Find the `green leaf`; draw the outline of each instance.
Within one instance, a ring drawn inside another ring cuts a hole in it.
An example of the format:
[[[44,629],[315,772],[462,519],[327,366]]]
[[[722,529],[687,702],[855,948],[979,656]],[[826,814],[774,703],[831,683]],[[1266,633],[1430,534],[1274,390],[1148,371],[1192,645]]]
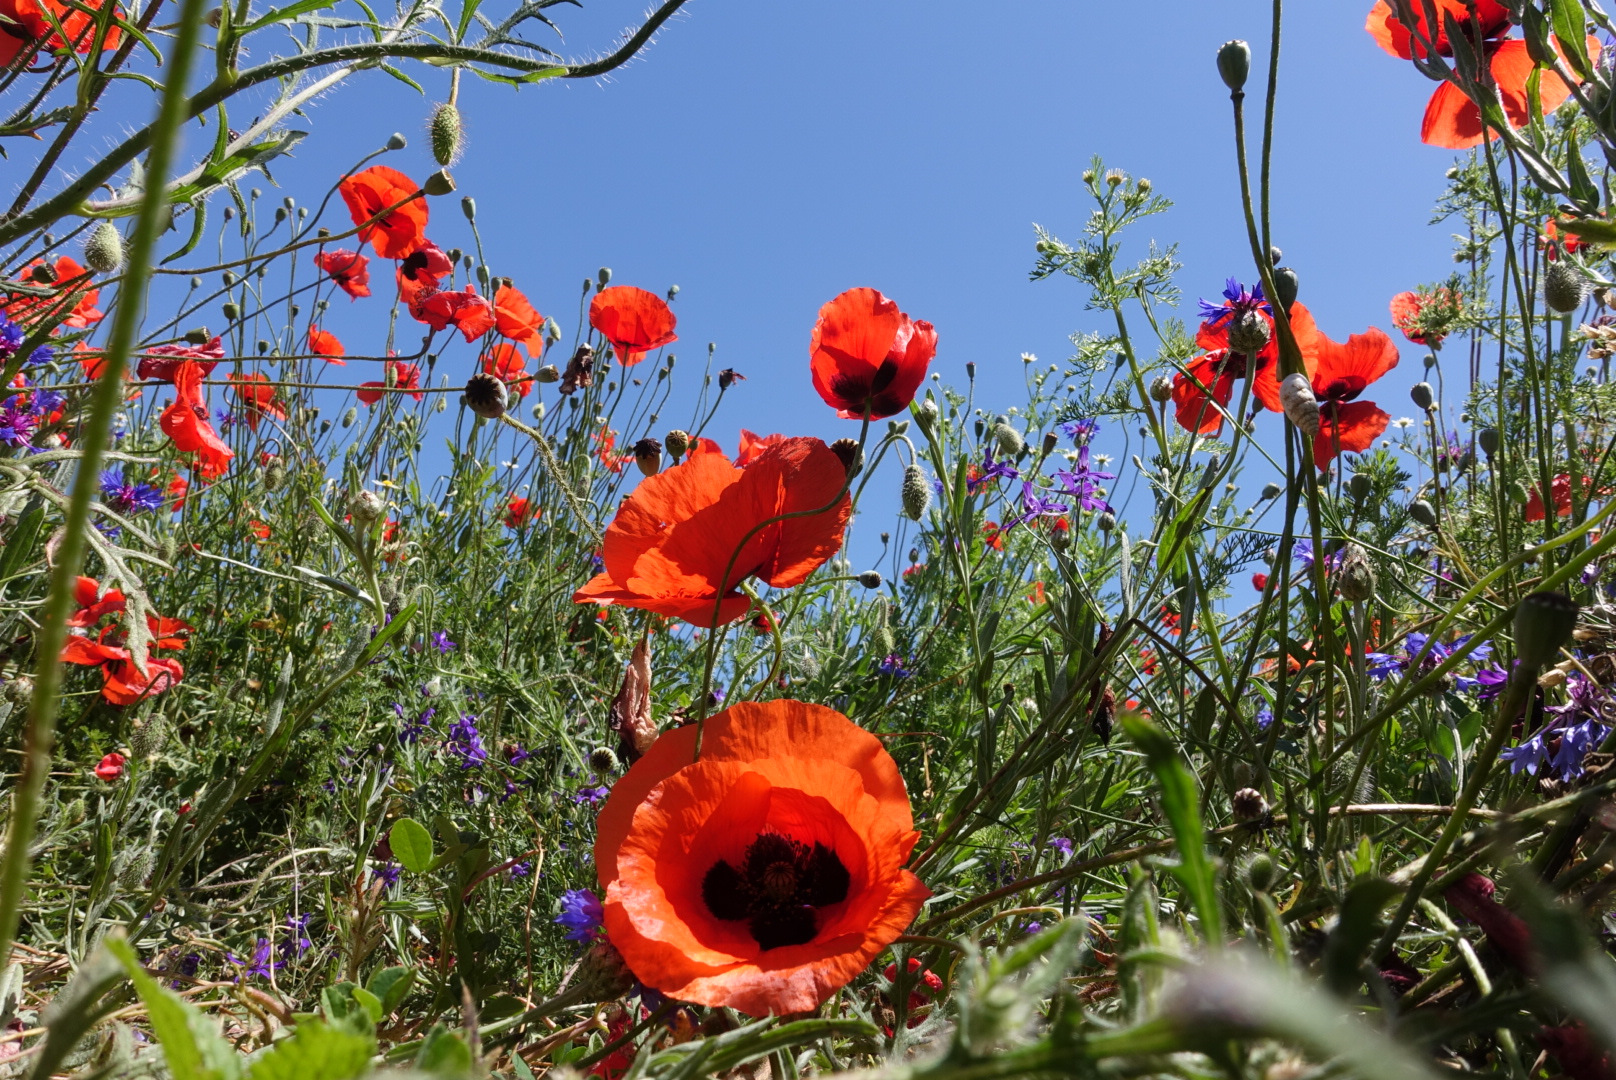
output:
[[[240,1058],[220,1034],[215,1023],[146,973],[132,947],[124,940],[109,940],[106,945],[122,963],[146,1009],[152,1030],[157,1037],[173,1080],[236,1080],[240,1075]]]
[[[1600,191],[1590,177],[1580,149],[1575,138],[1567,136],[1567,170],[1570,183],[1570,198],[1578,207],[1586,212],[1596,212],[1600,202]]]
[[[393,853],[403,867],[413,873],[424,873],[433,860],[433,846],[430,834],[424,826],[413,819],[405,817],[395,822],[389,833],[389,842]]]
[[[182,246],[162,259],[160,265],[166,265],[188,255],[195,249],[203,235],[207,220],[206,199],[198,199],[192,203],[192,215],[193,223],[190,235]]]
[[[401,966],[390,966],[378,970],[367,980],[366,989],[380,1001],[384,1016],[392,1013],[400,1006],[414,983],[415,974],[413,969]]]
[[[370,1060],[375,1051],[375,1039],[346,1030],[337,1029],[319,1020],[309,1020],[298,1024],[293,1035],[276,1043],[263,1054],[252,1059],[248,1072],[249,1080],[353,1080],[368,1071]]]
[[[1213,869],[1205,850],[1203,829],[1198,806],[1198,795],[1192,774],[1165,733],[1138,713],[1125,712],[1120,716],[1120,722],[1128,736],[1144,754],[1161,790],[1163,807],[1174,834],[1180,861],[1174,872],[1186,889],[1200,918],[1205,939],[1215,947],[1221,945],[1223,936],[1221,910],[1216,890]]]
[[[35,545],[42,530],[44,519],[43,501],[36,495],[29,503],[0,548],[0,583],[16,575],[33,555]]]
[[[423,1041],[414,1061],[415,1068],[422,1072],[441,1076],[462,1077],[470,1073],[473,1063],[472,1052],[458,1032],[453,1031],[440,1024],[434,1026]]]
[[[1593,74],[1589,59],[1586,41],[1587,35],[1586,14],[1581,0],[1549,0],[1550,16],[1557,42],[1571,69],[1583,80],[1591,78]]]
[[[1369,949],[1378,935],[1379,916],[1385,905],[1402,891],[1398,886],[1382,878],[1365,878],[1354,883],[1348,890],[1341,904],[1337,923],[1326,944],[1322,962],[1326,985],[1337,994],[1350,995],[1363,981],[1360,970]]]
[[[1558,221],[1559,228],[1587,242],[1607,246],[1616,246],[1616,222],[1598,218],[1580,218],[1567,221]]]
[[[287,21],[308,13],[335,6],[337,0],[300,0],[284,8],[273,9],[258,19],[240,28],[237,36],[244,36],[254,31],[278,22]]]
[[[421,94],[425,94],[424,88],[401,70],[389,64],[383,63],[378,65],[380,69],[389,75],[409,86]]]

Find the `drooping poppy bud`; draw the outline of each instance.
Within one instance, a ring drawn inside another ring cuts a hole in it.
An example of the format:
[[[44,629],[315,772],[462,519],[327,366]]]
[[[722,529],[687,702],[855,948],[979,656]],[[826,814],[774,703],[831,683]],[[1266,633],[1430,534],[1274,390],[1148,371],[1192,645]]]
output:
[[[1282,408],[1287,418],[1311,441],[1317,437],[1320,427],[1319,406],[1312,385],[1305,374],[1295,372],[1281,380],[1279,395]]]
[[[83,249],[85,264],[90,270],[104,274],[115,272],[124,264],[124,244],[120,231],[109,221],[102,221],[92,232]]]
[[[1167,376],[1163,375],[1155,378],[1149,387],[1151,399],[1158,403],[1164,403],[1171,400],[1173,395],[1173,387],[1172,380]]]
[[[1231,812],[1236,819],[1243,822],[1260,821],[1268,812],[1268,804],[1262,794],[1254,788],[1243,788],[1236,791],[1231,797]]]
[[[464,388],[463,399],[467,407],[475,414],[483,419],[497,420],[506,413],[509,402],[509,393],[503,380],[488,372],[479,372],[470,378]]]
[[[1580,610],[1580,606],[1561,592],[1540,591],[1529,594],[1521,600],[1516,609],[1513,628],[1519,663],[1525,668],[1538,668],[1550,663],[1571,638]]]
[[[1219,48],[1216,61],[1219,73],[1226,86],[1233,92],[1241,92],[1248,77],[1250,69],[1251,53],[1249,45],[1244,40],[1232,40],[1225,43]]]
[[[868,570],[857,575],[857,579],[860,585],[871,590],[879,588],[882,583],[882,576],[878,571],[872,570]]]
[[[1004,417],[1000,417],[995,422],[992,432],[1002,454],[1008,457],[1013,457],[1021,453],[1025,446],[1021,433]]]
[[[1423,499],[1415,499],[1409,506],[1409,515],[1418,523],[1428,528],[1435,529],[1438,525],[1438,519],[1434,508],[1431,503]]]
[[[931,496],[931,487],[919,466],[912,463],[905,467],[901,491],[901,501],[903,513],[912,520],[920,522],[928,509]]]
[[[832,443],[829,448],[842,462],[849,477],[855,476],[862,470],[863,462],[863,456],[862,449],[856,440],[849,438],[841,438]]]
[[[1271,857],[1265,852],[1259,852],[1251,859],[1246,868],[1247,881],[1255,892],[1267,892],[1272,886],[1277,875],[1277,869]]]
[[[1490,460],[1498,451],[1500,444],[1500,436],[1498,430],[1492,427],[1481,428],[1477,433],[1477,441]]]
[[[1377,583],[1373,568],[1364,549],[1358,545],[1349,543],[1343,549],[1338,562],[1336,578],[1338,590],[1343,598],[1356,602],[1371,599],[1374,595]]]

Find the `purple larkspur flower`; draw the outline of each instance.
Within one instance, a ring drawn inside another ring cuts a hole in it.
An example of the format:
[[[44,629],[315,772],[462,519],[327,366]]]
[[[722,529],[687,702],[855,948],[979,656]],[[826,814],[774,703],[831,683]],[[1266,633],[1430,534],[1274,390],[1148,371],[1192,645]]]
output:
[[[512,864],[508,869],[507,873],[510,878],[525,878],[531,874],[533,867],[531,861],[523,861]]]
[[[1073,841],[1065,837],[1051,837],[1048,842],[1049,847],[1059,852],[1062,858],[1069,858],[1074,850],[1074,846]]]
[[[982,463],[977,468],[977,474],[975,478],[967,480],[967,491],[973,494],[989,484],[999,479],[1018,479],[1020,475],[1016,467],[1008,461],[995,461],[994,446],[990,445],[985,451]]]
[[[1063,517],[1070,513],[1071,507],[1067,504],[1054,499],[1043,497],[1031,481],[1024,481],[1022,495],[1022,512],[1005,523],[1004,532],[1039,517]]]
[[[566,890],[561,899],[561,911],[554,921],[568,930],[563,937],[584,944],[590,944],[603,930],[604,907],[598,896],[589,889]]]
[[[371,870],[373,881],[380,881],[387,889],[397,884],[401,877],[402,867],[393,861],[389,860]]]
[[[281,955],[286,959],[295,959],[301,956],[312,947],[312,941],[307,935],[307,926],[312,916],[311,912],[298,916],[288,915],[286,919],[287,938],[280,946]]]
[[[462,714],[459,720],[452,724],[448,730],[447,750],[460,759],[461,769],[470,769],[479,766],[488,759],[488,754],[483,745],[481,736],[476,726],[477,716]]]
[[[516,766],[532,758],[532,753],[519,745],[511,745],[506,747],[505,752],[508,765]]]
[[[573,802],[580,804],[595,805],[602,801],[608,796],[610,789],[605,785],[590,785],[578,789],[571,797]]]
[[[432,645],[442,654],[446,654],[457,648],[457,644],[449,638],[446,631],[436,631],[431,634],[430,640]]]
[[[280,961],[274,961],[272,945],[269,938],[259,937],[250,961],[238,957],[233,953],[226,952],[227,959],[233,964],[244,969],[238,979],[257,977],[267,979],[271,977],[272,971],[285,965]]]

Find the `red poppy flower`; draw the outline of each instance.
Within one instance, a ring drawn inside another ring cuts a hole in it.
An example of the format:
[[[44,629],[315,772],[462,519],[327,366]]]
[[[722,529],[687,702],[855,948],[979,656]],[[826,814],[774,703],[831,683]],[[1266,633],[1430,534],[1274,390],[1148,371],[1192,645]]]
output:
[[[221,337],[216,336],[202,346],[178,345],[166,345],[153,347],[144,351],[136,366],[136,373],[141,379],[174,382],[175,371],[185,362],[194,362],[204,379],[209,377],[225,354]],[[96,367],[96,374],[100,372],[100,362]]]
[[[29,45],[49,36],[43,45],[47,50],[54,51],[70,46],[79,53],[89,53],[94,46],[96,16],[90,12],[99,10],[99,5],[92,0],[87,5],[91,10],[85,12],[60,0],[8,0],[0,5],[0,14],[11,20],[12,24],[0,24],[5,32],[0,35],[0,63],[9,65],[15,57]],[[105,51],[116,49],[122,41],[122,31],[115,20],[109,26],[101,47]],[[56,33],[47,12],[61,25],[62,34]],[[121,15],[121,9],[114,9]]]
[[[1555,220],[1551,219],[1544,223],[1540,237],[1540,245],[1550,262],[1556,260],[1560,252],[1572,254],[1582,249],[1586,242],[1573,233],[1562,233]]]
[[[325,273],[345,292],[352,298],[369,297],[371,293],[369,284],[368,257],[358,252],[339,249],[328,252],[324,251],[315,254],[315,263]]]
[[[90,287],[90,273],[73,258],[64,255],[57,257],[51,267],[55,277],[52,285],[57,291],[53,297],[13,296],[5,305],[6,314],[14,321],[22,322],[37,314],[56,312],[61,324],[71,328],[85,328],[104,318],[104,313],[95,307],[100,290]],[[24,279],[36,268],[46,266],[43,260],[34,260],[25,268]],[[73,305],[64,317],[59,314],[64,303],[71,298]]]
[[[668,304],[655,294],[633,286],[613,286],[599,291],[590,303],[589,317],[590,325],[612,344],[619,364],[623,366],[631,366],[640,362],[648,352],[676,341],[676,318]]]
[[[1203,355],[1189,362],[1184,372],[1175,373],[1172,382],[1172,399],[1175,405],[1175,420],[1183,430],[1201,434],[1211,434],[1222,430],[1225,411],[1230,403],[1237,378],[1248,364],[1247,357],[1239,355],[1220,351]]]
[[[419,389],[419,367],[415,364],[388,359],[384,364],[385,381],[368,381],[359,385],[366,388],[373,387],[378,389],[361,389],[355,392],[357,399],[368,406],[374,406],[385,396],[382,388],[389,387],[410,392],[410,396],[417,401],[423,400],[425,395]]]
[[[519,400],[525,398],[533,387],[533,381],[526,371],[524,357],[514,345],[498,343],[482,356],[482,368],[484,372],[494,375],[507,385],[508,390]]]
[[[1226,369],[1235,378],[1249,375],[1253,394],[1268,411],[1280,412],[1278,364],[1279,346],[1272,316],[1262,312],[1270,328],[1269,341],[1252,360],[1231,352],[1229,346],[1229,320],[1203,322],[1197,331],[1196,344],[1208,354],[1200,359],[1212,359],[1216,362],[1210,369],[1197,374],[1198,381],[1209,390],[1220,390]],[[1214,418],[1219,422],[1209,431],[1218,431],[1222,419],[1206,400],[1206,393],[1180,373],[1174,378],[1174,396],[1179,424],[1189,430],[1186,419],[1201,424],[1197,430],[1205,433]],[[1311,312],[1300,302],[1291,304],[1288,317],[1290,327],[1303,359],[1304,372],[1311,378],[1313,372],[1312,347],[1318,332]],[[1197,361],[1191,361],[1192,372]]]
[[[248,526],[249,530],[259,541],[267,541],[271,535],[271,528],[266,524],[256,519],[249,521]]]
[[[621,453],[616,451],[617,430],[603,427],[592,436],[596,446],[595,454],[602,466],[615,474],[621,473],[626,464],[634,459],[633,453]]]
[[[411,254],[424,242],[429,213],[427,201],[420,194],[420,187],[402,173],[389,167],[377,165],[343,179],[339,185],[339,193],[348,207],[354,224],[362,226],[358,234],[361,243],[370,243],[381,258],[402,259]],[[372,223],[366,224],[379,214],[383,215]]]
[[[122,628],[115,623],[101,628],[93,639],[84,632],[107,616],[121,614],[127,609],[127,600],[119,590],[113,589],[102,594],[97,580],[80,576],[75,583],[76,610],[66,622],[76,630],[66,643],[61,657],[64,662],[102,667],[104,682],[102,694],[107,701],[120,705],[132,704],[144,697],[159,693],[180,680],[184,672],[178,661],[147,656],[143,659],[146,671],[142,674],[130,651],[124,647]],[[147,615],[147,625],[152,637],[151,648],[183,649],[186,643],[184,637],[192,628],[181,620]]]
[[[256,431],[261,417],[267,416],[284,421],[287,417],[286,409],[276,400],[275,386],[267,385],[270,381],[267,375],[260,373],[250,373],[239,376],[232,372],[228,377],[233,384],[231,388],[244,408],[245,418],[251,429]]]
[[[704,721],[700,760],[695,760],[697,725],[665,732],[614,786],[597,820],[596,865],[605,894],[604,921],[609,939],[639,981],[677,999],[762,1016],[812,1011],[856,976],[908,927],[931,891],[903,866],[918,838],[899,769],[878,739],[829,708],[788,700],[737,704]]]
[[[1254,573],[1251,578],[1251,582],[1254,589],[1261,593],[1266,589],[1268,582],[1268,575],[1261,573]]]
[[[1466,0],[1433,0],[1438,22],[1433,26],[1426,17],[1422,0],[1405,5],[1411,10],[1419,37],[1430,41],[1438,55],[1453,56],[1452,46],[1447,34],[1446,22],[1450,16],[1468,28],[1479,25],[1481,39],[1488,42],[1507,33],[1511,25],[1508,9],[1496,0],[1474,0],[1475,24],[1471,23],[1471,3]],[[1387,0],[1378,0],[1367,18],[1365,28],[1385,51],[1403,59],[1426,56],[1427,52],[1404,23],[1399,20]]]
[[[1032,590],[1026,597],[1027,601],[1036,606],[1046,604],[1047,596],[1045,586],[1042,581],[1034,581]]]
[[[331,362],[339,366],[347,366],[341,358],[345,356],[345,346],[334,334],[317,327],[311,326],[308,332],[307,341],[308,350],[312,354],[325,357]]]
[[[1319,333],[1314,341],[1312,358],[1317,361],[1311,382],[1320,407],[1320,429],[1314,443],[1315,463],[1322,469],[1341,451],[1361,452],[1368,449],[1389,424],[1391,418],[1373,403],[1354,400],[1366,388],[1398,364],[1398,352],[1388,335],[1376,328],[1371,328],[1364,333],[1351,335],[1346,343],[1338,343]]]
[[[400,297],[404,299],[413,318],[428,325],[435,332],[441,331],[451,324],[461,330],[467,342],[473,341],[495,327],[496,320],[493,309],[486,299],[478,294],[473,286],[469,285],[463,290],[438,290],[434,286],[417,284],[406,279],[400,279]]]
[[[454,265],[443,251],[432,241],[424,239],[415,250],[403,258],[396,272],[400,284],[406,282],[438,288],[442,279],[453,273]]]
[[[842,418],[861,419],[868,405],[871,420],[888,417],[908,407],[925,376],[928,365],[936,354],[937,333],[930,322],[910,319],[895,303],[873,288],[861,287],[845,291],[821,307],[810,341],[811,374],[816,391]]]
[[[1003,529],[999,523],[991,520],[984,522],[980,529],[980,534],[986,546],[996,551],[1002,552],[1004,548]]]
[[[1560,517],[1569,516],[1572,511],[1572,488],[1570,473],[1561,473],[1552,477],[1550,487],[1551,496],[1556,509],[1556,516]],[[1545,519],[1545,507],[1540,488],[1534,485],[1530,491],[1524,514],[1524,520],[1528,522],[1537,522]],[[1578,476],[1578,495],[1586,502],[1590,498],[1588,477]]]
[[[496,329],[500,335],[520,343],[535,357],[541,356],[544,349],[543,325],[544,317],[535,309],[522,292],[509,285],[502,285],[494,294],[493,306]]]
[[[195,468],[205,477],[212,478],[224,474],[234,453],[210,424],[202,390],[203,370],[196,360],[182,360],[172,374],[177,398],[160,416],[160,426],[180,451],[196,455]]]
[[[166,496],[172,510],[176,512],[183,509],[186,502],[190,482],[183,476],[176,472],[169,482],[166,489]]]
[[[525,497],[513,496],[508,499],[504,523],[506,527],[515,530],[520,529],[540,517],[541,508]]]
[[[115,781],[123,775],[126,759],[122,754],[115,752],[110,752],[103,757],[93,771],[95,776],[102,781],[110,783]]]
[[[575,601],[638,607],[704,626],[727,623],[745,615],[751,601],[734,588],[739,581],[754,575],[777,589],[798,585],[839,549],[852,506],[845,494],[831,511],[772,523],[741,543],[760,524],[779,515],[824,507],[845,485],[846,470],[839,457],[817,438],[792,438],[765,452],[745,470],[734,467],[721,452],[703,452],[644,480],[624,501],[603,539],[604,571],[573,595]]]
[[[778,445],[787,438],[782,434],[777,433],[766,436],[760,436],[744,428],[740,432],[739,451],[735,460],[735,466],[744,468],[759,457],[765,450]]]
[[[1390,313],[1393,324],[1411,343],[1436,347],[1441,345],[1453,321],[1462,314],[1462,295],[1445,286],[1426,292],[1405,291],[1395,295],[1390,302]]]

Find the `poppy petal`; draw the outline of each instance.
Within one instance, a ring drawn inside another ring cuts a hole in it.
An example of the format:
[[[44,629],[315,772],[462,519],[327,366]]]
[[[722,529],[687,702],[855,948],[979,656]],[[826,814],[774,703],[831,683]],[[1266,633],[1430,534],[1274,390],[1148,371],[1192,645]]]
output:
[[[1329,402],[1321,410],[1319,432],[1314,441],[1314,461],[1321,469],[1332,461],[1338,452],[1361,452],[1367,450],[1386,429],[1390,422],[1390,415],[1380,409],[1372,402],[1355,401],[1342,403]]]

